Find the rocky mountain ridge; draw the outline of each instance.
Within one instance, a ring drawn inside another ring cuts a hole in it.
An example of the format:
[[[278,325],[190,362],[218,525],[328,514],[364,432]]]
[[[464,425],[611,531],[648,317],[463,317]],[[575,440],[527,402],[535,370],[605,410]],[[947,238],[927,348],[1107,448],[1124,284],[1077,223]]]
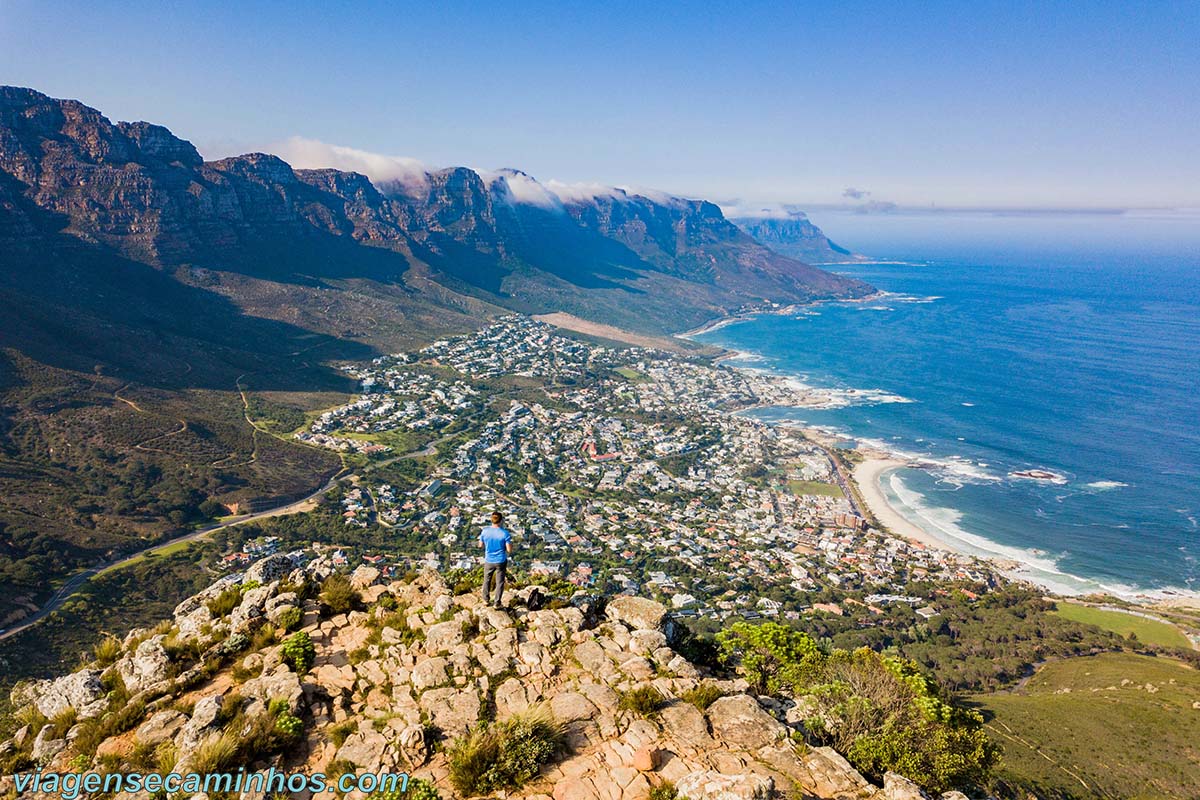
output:
[[[26,251],[59,242],[61,234],[127,259],[164,269],[185,267],[270,281],[331,288],[337,280],[360,280],[429,295],[425,280],[462,296],[523,311],[569,311],[588,317],[662,331],[680,328],[752,303],[783,303],[866,294],[866,285],[816,269],[765,248],[725,219],[715,204],[676,198],[658,199],[618,192],[561,202],[525,174],[510,169],[486,176],[462,167],[428,173],[421,182],[377,187],[362,175],[331,170],[295,170],[277,156],[255,153],[205,163],[193,146],[162,127],[144,122],[111,124],[100,112],[74,100],[56,100],[29,89],[0,86],[0,172],[5,177],[0,207],[9,244]]]
[[[881,788],[871,785],[833,749],[800,744],[804,713],[792,700],[752,694],[745,679],[715,679],[685,656],[686,634],[655,601],[631,596],[555,598],[535,584],[517,591],[507,610],[486,606],[476,592],[458,593],[433,571],[386,583],[373,567],[358,567],[343,587],[351,610],[329,608],[329,577],[335,573],[328,555],[298,566],[289,556],[273,555],[179,603],[172,618],[153,630],[135,630],[98,652],[96,661],[71,675],[16,687],[13,700],[26,707],[24,726],[0,746],[6,772],[98,769],[214,772],[238,767],[326,773],[389,770],[408,772],[444,796],[465,796],[461,753],[482,729],[513,730],[529,719],[541,719],[563,738],[519,785],[507,785],[507,798],[644,800],[655,788],[694,800],[762,800],[776,796],[916,800],[924,796],[911,781],[889,771]],[[12,791],[13,777],[4,777],[0,791]],[[312,590],[323,581],[326,589],[318,598]]]
[[[818,264],[852,263],[867,260],[865,257],[835,243],[800,210],[787,210],[779,213],[770,213],[759,216],[733,217],[730,221],[761,244],[783,255]]]

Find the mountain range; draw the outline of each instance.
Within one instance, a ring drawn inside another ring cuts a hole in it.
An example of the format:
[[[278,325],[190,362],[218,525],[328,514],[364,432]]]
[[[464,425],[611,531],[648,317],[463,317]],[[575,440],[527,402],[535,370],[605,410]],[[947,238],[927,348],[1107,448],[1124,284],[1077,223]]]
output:
[[[374,183],[362,174],[331,169],[295,169],[275,155],[256,153],[206,162],[191,143],[150,122],[110,122],[99,110],[24,88],[0,87],[0,450],[0,586],[0,627],[34,607],[50,579],[112,557],[138,542],[157,540],[210,514],[200,507],[215,494],[253,503],[304,494],[340,466],[330,453],[289,443],[250,423],[252,408],[288,418],[337,402],[355,387],[333,362],[367,359],[475,326],[503,311],[562,312],[644,333],[663,334],[748,308],[867,295],[871,286],[808,265],[761,244],[709,202],[617,189],[558,193],[516,169],[485,173],[461,167],[426,171],[407,180]]]

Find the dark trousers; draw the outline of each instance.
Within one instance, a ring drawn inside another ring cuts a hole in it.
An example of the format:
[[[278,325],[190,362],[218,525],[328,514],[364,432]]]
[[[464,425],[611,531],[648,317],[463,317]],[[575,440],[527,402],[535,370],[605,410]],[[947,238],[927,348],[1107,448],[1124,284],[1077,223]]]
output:
[[[483,567],[483,597],[485,604],[490,603],[490,589],[493,576],[495,581],[495,598],[494,605],[498,607],[502,604],[502,596],[506,585],[507,562],[500,563],[485,563]]]

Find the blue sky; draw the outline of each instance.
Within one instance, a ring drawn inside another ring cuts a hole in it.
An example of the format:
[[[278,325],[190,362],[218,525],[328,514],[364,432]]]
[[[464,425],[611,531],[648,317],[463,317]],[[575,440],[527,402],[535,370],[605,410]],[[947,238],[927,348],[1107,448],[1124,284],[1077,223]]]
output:
[[[870,192],[869,200],[919,206],[1097,207],[1200,207],[1200,3],[1175,3],[565,3],[474,3],[188,2],[0,0],[0,82],[31,86],[54,96],[78,98],[116,119],[146,119],[164,124],[212,157],[276,147],[293,135],[378,153],[412,157],[435,166],[518,167],[541,179],[646,186],[733,203],[842,203],[847,186]]]

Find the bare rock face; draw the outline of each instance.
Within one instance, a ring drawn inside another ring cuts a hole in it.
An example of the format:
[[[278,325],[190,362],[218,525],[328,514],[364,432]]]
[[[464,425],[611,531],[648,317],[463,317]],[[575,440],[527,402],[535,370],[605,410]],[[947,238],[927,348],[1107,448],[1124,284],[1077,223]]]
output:
[[[244,577],[245,582],[256,582],[263,585],[287,578],[294,566],[293,562],[288,556],[281,554],[273,554],[257,561],[246,570]]]
[[[892,771],[888,771],[884,777],[884,783],[881,796],[887,800],[929,800],[928,796],[911,780]]]
[[[74,708],[79,719],[95,716],[107,706],[101,681],[101,670],[85,669],[53,680],[43,680],[15,689],[11,695],[12,704],[18,708],[32,703],[43,716],[51,718],[70,708]]]
[[[67,747],[67,740],[52,738],[53,725],[47,724],[39,732],[33,743],[31,755],[35,762],[45,763]]]
[[[680,796],[693,800],[770,800],[774,790],[774,782],[770,777],[756,774],[741,774],[731,775],[709,770],[689,773],[677,782],[676,787]]]
[[[787,733],[787,728],[763,709],[755,698],[745,694],[720,697],[709,708],[707,713],[715,738],[726,743],[749,750],[754,750],[771,745]]]
[[[151,687],[167,679],[170,665],[170,658],[163,644],[165,637],[159,634],[140,643],[133,653],[127,654],[117,662],[116,667],[129,691],[135,693]]]
[[[337,752],[337,759],[346,760],[365,770],[376,770],[382,765],[384,752],[387,745],[387,739],[380,733],[368,727],[349,735]]]
[[[186,723],[188,719],[183,713],[172,709],[166,709],[156,713],[138,727],[135,734],[137,741],[142,744],[153,746],[174,738]]]
[[[361,590],[371,586],[378,582],[381,574],[379,569],[363,564],[355,568],[350,577],[351,585],[355,588]]]
[[[622,623],[632,630],[662,631],[667,618],[667,608],[661,604],[649,599],[624,595],[619,595],[609,600],[605,610],[606,615],[610,620]]]

